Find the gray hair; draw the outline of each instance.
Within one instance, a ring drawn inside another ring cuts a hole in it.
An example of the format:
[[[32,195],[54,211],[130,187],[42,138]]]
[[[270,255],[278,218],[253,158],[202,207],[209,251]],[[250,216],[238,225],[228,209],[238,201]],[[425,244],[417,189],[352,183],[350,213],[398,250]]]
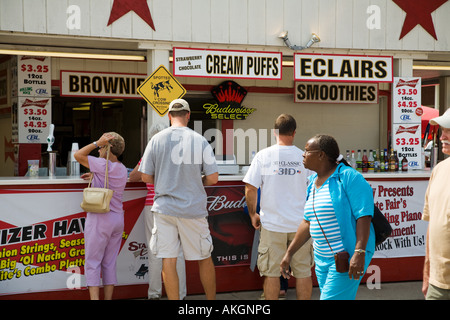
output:
[[[110,132],[108,133],[115,137],[113,139],[109,141],[110,146],[111,144],[110,151],[117,157],[119,157],[123,152],[125,148],[125,142],[122,136],[115,132]]]

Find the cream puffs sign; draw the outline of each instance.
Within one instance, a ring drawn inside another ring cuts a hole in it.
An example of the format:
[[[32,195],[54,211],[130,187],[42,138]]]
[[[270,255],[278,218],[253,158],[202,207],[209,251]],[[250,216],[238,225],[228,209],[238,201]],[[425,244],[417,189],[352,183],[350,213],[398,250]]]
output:
[[[230,79],[254,79],[281,80],[282,76],[282,54],[275,52],[268,52],[225,50],[200,49],[186,48],[174,48],[173,55],[173,76],[188,77],[225,78]]]
[[[354,82],[393,82],[393,57],[383,56],[368,56],[346,55],[310,54],[294,53],[294,80],[299,81],[313,81]]]

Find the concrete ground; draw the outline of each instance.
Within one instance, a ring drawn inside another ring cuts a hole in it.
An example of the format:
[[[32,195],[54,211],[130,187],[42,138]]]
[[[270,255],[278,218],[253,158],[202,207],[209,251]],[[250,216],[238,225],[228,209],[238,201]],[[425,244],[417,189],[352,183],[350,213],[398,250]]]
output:
[[[410,282],[403,282],[381,283],[379,288],[370,288],[365,284],[361,284],[357,294],[356,300],[424,300],[424,297],[421,291],[422,285],[422,281],[414,281]],[[247,291],[223,293],[217,293],[217,300],[260,300],[262,290],[260,291]],[[286,296],[286,300],[296,300],[295,292],[295,288],[289,288]],[[204,300],[206,296],[202,295],[188,295],[185,300]],[[320,293],[318,287],[313,287],[312,300],[319,300]]]

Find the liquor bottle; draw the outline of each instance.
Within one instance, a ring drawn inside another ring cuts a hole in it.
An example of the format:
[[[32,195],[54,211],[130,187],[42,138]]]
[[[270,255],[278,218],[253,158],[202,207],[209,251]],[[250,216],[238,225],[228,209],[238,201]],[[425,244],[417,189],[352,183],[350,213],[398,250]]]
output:
[[[391,153],[389,157],[389,170],[390,172],[394,172],[396,171],[395,160],[394,150],[391,147]]]
[[[379,157],[380,165],[380,172],[384,172],[385,170],[385,166],[384,153],[382,148],[380,151],[380,159]]]
[[[363,150],[362,163],[362,172],[366,173],[367,171],[368,173],[368,168],[369,164],[368,163],[367,150],[365,149]]]
[[[352,168],[356,169],[357,168],[355,155],[355,151],[353,150],[352,149],[351,162],[352,163],[350,163],[352,167]]]
[[[369,173],[373,173],[374,171],[374,162],[373,151],[374,150],[370,149],[368,157],[368,171]]]
[[[373,151],[374,157],[374,172],[380,172],[380,160],[378,154],[378,149]]]
[[[408,161],[405,155],[403,155],[403,158],[401,162],[402,171],[404,172],[408,171]]]
[[[388,153],[387,149],[384,149],[384,154],[385,172],[386,172],[390,171],[389,164],[389,160]]]
[[[399,163],[399,159],[397,153],[397,151],[394,151],[395,165],[395,171],[399,171],[399,168],[401,164]]]
[[[358,149],[358,155],[356,159],[356,169],[358,172],[362,172],[362,160],[361,151],[362,150]]]
[[[349,150],[346,150],[346,158],[345,159],[350,166],[351,161],[350,154]]]

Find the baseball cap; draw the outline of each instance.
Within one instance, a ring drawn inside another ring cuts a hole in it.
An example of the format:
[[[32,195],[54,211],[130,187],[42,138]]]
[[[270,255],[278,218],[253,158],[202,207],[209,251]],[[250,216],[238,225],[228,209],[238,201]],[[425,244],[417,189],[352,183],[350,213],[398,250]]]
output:
[[[434,125],[438,125],[445,128],[450,128],[450,109],[447,109],[443,115],[432,119],[430,120],[430,124]]]
[[[179,111],[186,110],[190,112],[190,108],[188,103],[186,100],[182,99],[176,99],[172,101],[169,106],[169,112],[174,111]]]

